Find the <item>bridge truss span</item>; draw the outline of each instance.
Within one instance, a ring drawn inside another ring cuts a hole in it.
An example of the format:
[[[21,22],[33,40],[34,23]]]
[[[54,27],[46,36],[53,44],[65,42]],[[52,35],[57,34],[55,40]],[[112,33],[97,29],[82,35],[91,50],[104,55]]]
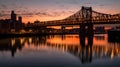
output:
[[[111,24],[112,22],[112,24],[116,23],[120,23],[120,14],[114,14],[114,15],[102,13],[92,10],[92,7],[82,7],[81,10],[80,10],[74,14],[66,18],[61,20],[49,21],[39,23],[40,26],[52,26],[67,25],[78,25],[82,23],[85,23],[86,21],[89,22],[89,21],[93,23],[94,24]],[[91,9],[88,9],[89,8]],[[86,14],[87,13],[89,14]]]

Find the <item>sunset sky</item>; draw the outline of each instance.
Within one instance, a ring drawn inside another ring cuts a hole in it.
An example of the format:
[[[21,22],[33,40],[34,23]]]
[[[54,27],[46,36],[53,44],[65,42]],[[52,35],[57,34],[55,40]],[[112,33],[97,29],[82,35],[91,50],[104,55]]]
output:
[[[36,20],[45,21],[53,20],[57,20],[65,18],[75,13],[82,8],[80,7],[83,6],[91,6],[95,11],[104,13],[113,14],[120,13],[120,0],[0,0],[0,19],[6,19],[4,18],[10,19],[10,16],[11,10],[14,10],[17,15],[18,16],[22,16],[23,18],[23,22],[28,22],[28,21],[32,22]]]

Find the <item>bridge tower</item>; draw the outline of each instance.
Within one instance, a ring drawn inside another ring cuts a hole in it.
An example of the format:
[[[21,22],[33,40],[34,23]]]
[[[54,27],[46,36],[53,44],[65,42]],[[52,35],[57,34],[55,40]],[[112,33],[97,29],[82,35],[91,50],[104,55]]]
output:
[[[82,10],[82,17],[81,15],[82,19],[82,22],[80,26],[80,39],[81,45],[85,45],[85,40],[87,36],[87,38],[88,43],[87,46],[88,45],[92,45],[93,39],[93,29],[92,16],[92,7],[82,7],[81,12]]]
[[[82,24],[80,26],[80,30],[81,34],[92,35],[93,34],[93,30],[92,17],[92,7],[82,7],[81,11],[82,9]]]
[[[92,8],[90,7],[82,7],[81,12],[82,10],[82,16],[81,14],[82,20],[82,22],[80,26],[80,44],[82,47],[82,63],[89,62],[87,61],[91,62],[92,60],[92,51],[93,37],[93,30],[92,17]],[[87,39],[87,44],[86,42]]]

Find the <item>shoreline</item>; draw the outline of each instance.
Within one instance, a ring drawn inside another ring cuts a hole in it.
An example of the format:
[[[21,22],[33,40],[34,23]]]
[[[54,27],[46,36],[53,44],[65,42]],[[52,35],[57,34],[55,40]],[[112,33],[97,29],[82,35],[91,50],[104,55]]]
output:
[[[53,35],[65,35],[70,34],[68,35],[78,34],[79,36],[79,33],[22,33],[24,34],[16,33],[0,33],[0,39],[5,38],[9,38],[22,37],[29,37],[36,36],[40,36]],[[93,33],[96,34],[107,34],[105,33]]]

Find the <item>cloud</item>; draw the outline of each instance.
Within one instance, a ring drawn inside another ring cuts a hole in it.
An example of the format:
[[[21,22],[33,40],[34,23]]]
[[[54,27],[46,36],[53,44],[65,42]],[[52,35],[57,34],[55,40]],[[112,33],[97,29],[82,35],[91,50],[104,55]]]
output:
[[[58,16],[58,13],[57,12],[55,13],[41,12],[33,12],[29,13],[23,13],[19,15],[25,16],[29,17],[27,16],[31,17],[33,16],[46,17],[53,17]]]
[[[34,14],[41,17],[45,16],[52,17],[56,17],[68,14],[75,13],[72,11],[54,11],[50,12],[38,12]]]
[[[36,13],[35,14],[35,15],[42,16],[51,16],[49,13],[45,12],[38,12]]]
[[[8,8],[7,5],[3,4],[0,5],[2,9],[3,7],[4,9]]]
[[[44,12],[42,11],[35,11],[37,12],[33,11],[21,10],[17,10],[14,12],[18,15],[16,16],[28,17],[32,17],[36,16],[43,17],[56,17],[63,16],[69,14],[71,14],[76,13],[74,11],[70,10],[64,10],[58,11],[60,10],[53,11],[49,11],[49,10]],[[2,11],[0,15],[0,17],[5,17],[10,16],[11,11]]]
[[[32,7],[37,5],[35,4],[32,6],[27,6],[31,4],[28,4],[29,2],[26,4],[23,3],[23,4],[12,2],[8,4],[9,3],[4,3],[0,4],[0,8],[2,8],[0,12],[1,13],[3,14],[0,14],[0,17],[5,17],[10,16],[11,10],[14,10],[15,12],[18,16],[29,17],[39,16],[40,17],[55,17],[62,16],[72,13],[73,13],[75,12],[69,9],[70,8],[72,7],[68,6],[68,4],[74,4],[79,3],[77,1],[79,0],[51,0],[53,1],[49,0],[44,0],[46,1],[42,0],[43,1],[39,0],[37,0],[41,3],[40,4],[43,2],[46,3],[46,7],[44,9],[41,7],[43,5],[40,5],[40,7],[38,7],[34,8]],[[51,3],[49,4],[53,3],[52,4],[53,7],[52,7],[47,4]],[[34,1],[37,2],[36,0]],[[57,5],[59,6],[56,6]]]
[[[0,19],[9,19],[10,18],[10,14],[0,14]]]

